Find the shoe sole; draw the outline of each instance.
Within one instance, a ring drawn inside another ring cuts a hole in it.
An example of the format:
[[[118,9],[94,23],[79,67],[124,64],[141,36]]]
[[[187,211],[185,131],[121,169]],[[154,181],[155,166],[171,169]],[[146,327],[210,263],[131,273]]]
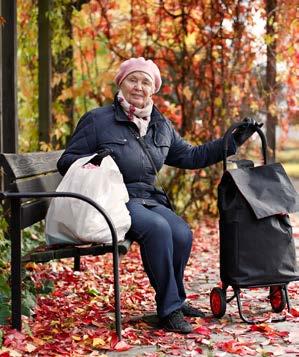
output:
[[[173,332],[183,334],[188,334],[192,332],[193,330],[186,332],[188,331],[185,331],[173,329],[166,327],[162,326],[163,329],[169,332]]]
[[[204,318],[205,316],[205,314],[201,315],[197,315],[185,314],[183,313],[185,317],[197,317]]]

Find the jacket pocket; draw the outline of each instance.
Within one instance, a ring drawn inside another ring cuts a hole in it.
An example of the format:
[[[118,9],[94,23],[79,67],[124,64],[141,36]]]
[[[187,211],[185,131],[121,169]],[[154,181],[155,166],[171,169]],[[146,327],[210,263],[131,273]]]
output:
[[[107,149],[111,151],[111,155],[113,159],[119,163],[120,158],[123,157],[125,148],[127,143],[128,143],[127,139],[116,139],[112,138],[110,139],[104,140],[100,142],[98,146],[98,150],[103,149]]]
[[[168,134],[167,133],[159,132],[155,132],[154,137],[154,142],[155,146],[160,147],[168,147],[168,149],[171,145],[171,140]]]
[[[99,146],[107,145],[112,144],[124,145],[129,141],[126,139],[115,139],[111,138],[111,139],[101,141],[100,145]]]

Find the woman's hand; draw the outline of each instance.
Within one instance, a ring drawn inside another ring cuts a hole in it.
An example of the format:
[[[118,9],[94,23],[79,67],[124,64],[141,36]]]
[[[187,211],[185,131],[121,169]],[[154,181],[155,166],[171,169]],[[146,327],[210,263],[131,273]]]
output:
[[[245,117],[242,121],[244,124],[235,129],[233,133],[232,133],[235,143],[238,147],[244,144],[244,142],[250,138],[254,133],[256,131],[256,127],[262,127],[264,123],[258,123],[255,119],[251,118]]]
[[[97,151],[97,155],[96,155],[87,163],[90,163],[97,166],[100,166],[103,158],[111,154],[112,153],[110,149],[99,149],[101,150]]]

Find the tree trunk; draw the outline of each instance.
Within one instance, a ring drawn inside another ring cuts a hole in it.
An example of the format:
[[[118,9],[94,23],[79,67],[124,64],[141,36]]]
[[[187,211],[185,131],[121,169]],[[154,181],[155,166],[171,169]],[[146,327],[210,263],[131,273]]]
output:
[[[267,57],[266,80],[266,104],[267,112],[266,135],[269,149],[269,162],[275,162],[276,139],[276,135],[275,130],[277,123],[277,116],[273,109],[271,111],[271,105],[274,105],[276,100],[276,46],[275,31],[275,27],[277,4],[277,0],[267,0],[266,2],[267,24],[266,28],[267,34],[267,38],[272,40],[267,43]]]
[[[2,33],[1,45],[2,69],[2,101],[3,105],[2,109],[1,148],[5,153],[14,153],[18,151],[18,129],[17,106],[17,4],[16,0],[7,1],[3,0],[1,2],[1,14],[6,21],[1,31]]]
[[[53,71],[56,73],[67,73],[67,78],[65,83],[61,82],[54,87],[52,91],[52,98],[54,103],[61,94],[64,87],[69,88],[73,87],[73,70],[74,66],[73,61],[73,47],[74,46],[70,45],[56,57],[56,60],[53,67]],[[73,36],[72,19],[73,7],[80,11],[83,4],[88,3],[88,0],[78,0],[71,3],[66,7],[66,10],[63,15],[64,27],[65,31],[71,40]],[[66,144],[70,138],[75,126],[74,119],[74,98],[69,98],[63,102],[64,113],[68,118],[68,124],[70,128],[70,135],[66,137]],[[54,139],[53,141],[54,147],[59,143]]]
[[[56,73],[66,73],[67,78],[65,83],[61,82],[53,87],[52,94],[53,101],[54,103],[61,94],[64,87],[71,88],[73,85],[73,46],[71,45],[57,55],[55,61],[53,65],[53,71]],[[70,133],[72,133],[74,128],[73,116],[74,110],[74,98],[69,98],[63,102],[63,109],[64,113],[68,118],[68,124],[70,128]],[[64,28],[67,35],[71,40],[72,37],[72,24],[71,22],[73,9],[73,5],[71,4],[67,6],[66,10],[63,15]],[[55,147],[58,142],[53,137],[53,143]],[[66,141],[68,142],[69,138],[67,136]]]
[[[39,115],[39,141],[49,143],[50,141],[50,136],[52,125],[52,111],[51,88],[51,75],[52,71],[51,54],[51,33],[50,22],[48,14],[51,10],[51,0],[39,0],[38,3],[38,61],[39,69],[38,73],[39,93],[38,101]]]

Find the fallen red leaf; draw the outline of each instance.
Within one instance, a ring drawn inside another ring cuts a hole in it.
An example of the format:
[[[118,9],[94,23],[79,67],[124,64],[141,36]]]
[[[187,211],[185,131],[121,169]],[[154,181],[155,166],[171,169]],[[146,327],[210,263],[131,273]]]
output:
[[[257,331],[267,333],[269,333],[273,331],[273,328],[272,327],[268,325],[263,323],[264,324],[259,324],[250,326],[250,330],[253,331]]]
[[[199,294],[193,293],[194,294],[189,294],[188,293],[187,298],[193,300],[193,299],[197,299],[201,296]]]
[[[158,336],[162,336],[163,338],[166,334],[166,331],[159,329],[161,330],[156,330],[152,332],[154,334],[152,335]]]
[[[263,333],[268,336],[273,337],[277,336],[284,337],[288,336],[290,332],[286,331],[278,331],[276,330],[272,327],[266,324],[260,324],[258,325],[252,325],[250,328],[251,331],[257,331]]]
[[[16,330],[11,330],[11,332],[7,335],[5,337],[3,344],[6,347],[12,347],[16,349],[23,350],[24,344],[25,339],[26,339],[25,335]]]
[[[112,332],[111,335],[110,345],[111,349],[114,349],[117,343],[119,342],[118,337],[116,333]]]
[[[131,346],[124,341],[122,341],[124,340],[120,341],[114,346],[114,350],[119,352],[126,351],[132,348],[132,346]]]
[[[135,346],[156,346],[156,352],[143,355],[155,357],[159,354],[182,356],[187,355],[194,356],[198,354],[208,355],[210,348],[217,357],[232,355],[247,356],[260,354],[259,349],[263,349],[268,356],[272,353],[267,347],[280,343],[283,348],[276,350],[280,353],[296,353],[296,335],[286,331],[279,331],[274,324],[241,325],[236,304],[231,304],[228,314],[220,320],[214,318],[209,313],[205,319],[189,319],[194,329],[193,333],[185,336],[158,329],[155,313],[154,293],[143,270],[138,245],[133,245],[131,250],[124,258],[120,267],[120,277],[122,308],[123,340],[119,341],[113,328],[114,322],[114,299],[111,256],[91,257],[81,258],[85,270],[75,275],[72,270],[72,260],[53,263],[55,269],[48,265],[41,265],[31,273],[36,283],[43,279],[52,280],[55,286],[54,293],[47,296],[39,295],[34,319],[26,320],[32,333],[20,334],[8,328],[3,328],[3,351],[0,347],[0,357],[9,357],[14,355],[37,355],[42,357],[61,356],[87,356],[96,353],[105,353],[109,350],[117,352],[126,351]],[[186,270],[187,284],[191,292],[188,296],[195,306],[199,303],[202,308],[209,310],[210,282],[215,286],[221,286],[219,279],[219,241],[217,230],[206,229],[203,223],[196,231],[192,254]],[[298,283],[293,282],[287,288],[294,307],[287,315],[289,324],[296,329],[296,322],[299,316],[298,303]],[[269,291],[259,293],[260,289],[251,289],[254,296],[253,307],[258,311],[263,298]],[[228,294],[233,294],[233,290],[230,286],[227,290]],[[201,282],[202,276],[206,278],[207,284]],[[285,329],[290,331],[287,323]],[[214,340],[215,334],[220,336]],[[208,234],[209,240],[204,239]],[[90,290],[96,293],[90,294]]]
[[[299,317],[299,311],[296,309],[292,307],[290,310],[291,315],[295,317]]]
[[[217,347],[226,352],[232,354],[237,354],[242,356],[249,355],[256,355],[256,351],[248,347],[248,345],[251,345],[251,342],[239,342],[235,340],[228,340],[230,341],[226,341],[217,343]]]
[[[203,354],[203,352],[202,348],[196,347],[198,348],[196,348],[193,350],[199,354]]]
[[[208,328],[204,326],[198,326],[200,327],[195,327],[197,328],[193,329],[193,333],[197,333],[205,336],[210,336],[211,332],[212,331]]]

